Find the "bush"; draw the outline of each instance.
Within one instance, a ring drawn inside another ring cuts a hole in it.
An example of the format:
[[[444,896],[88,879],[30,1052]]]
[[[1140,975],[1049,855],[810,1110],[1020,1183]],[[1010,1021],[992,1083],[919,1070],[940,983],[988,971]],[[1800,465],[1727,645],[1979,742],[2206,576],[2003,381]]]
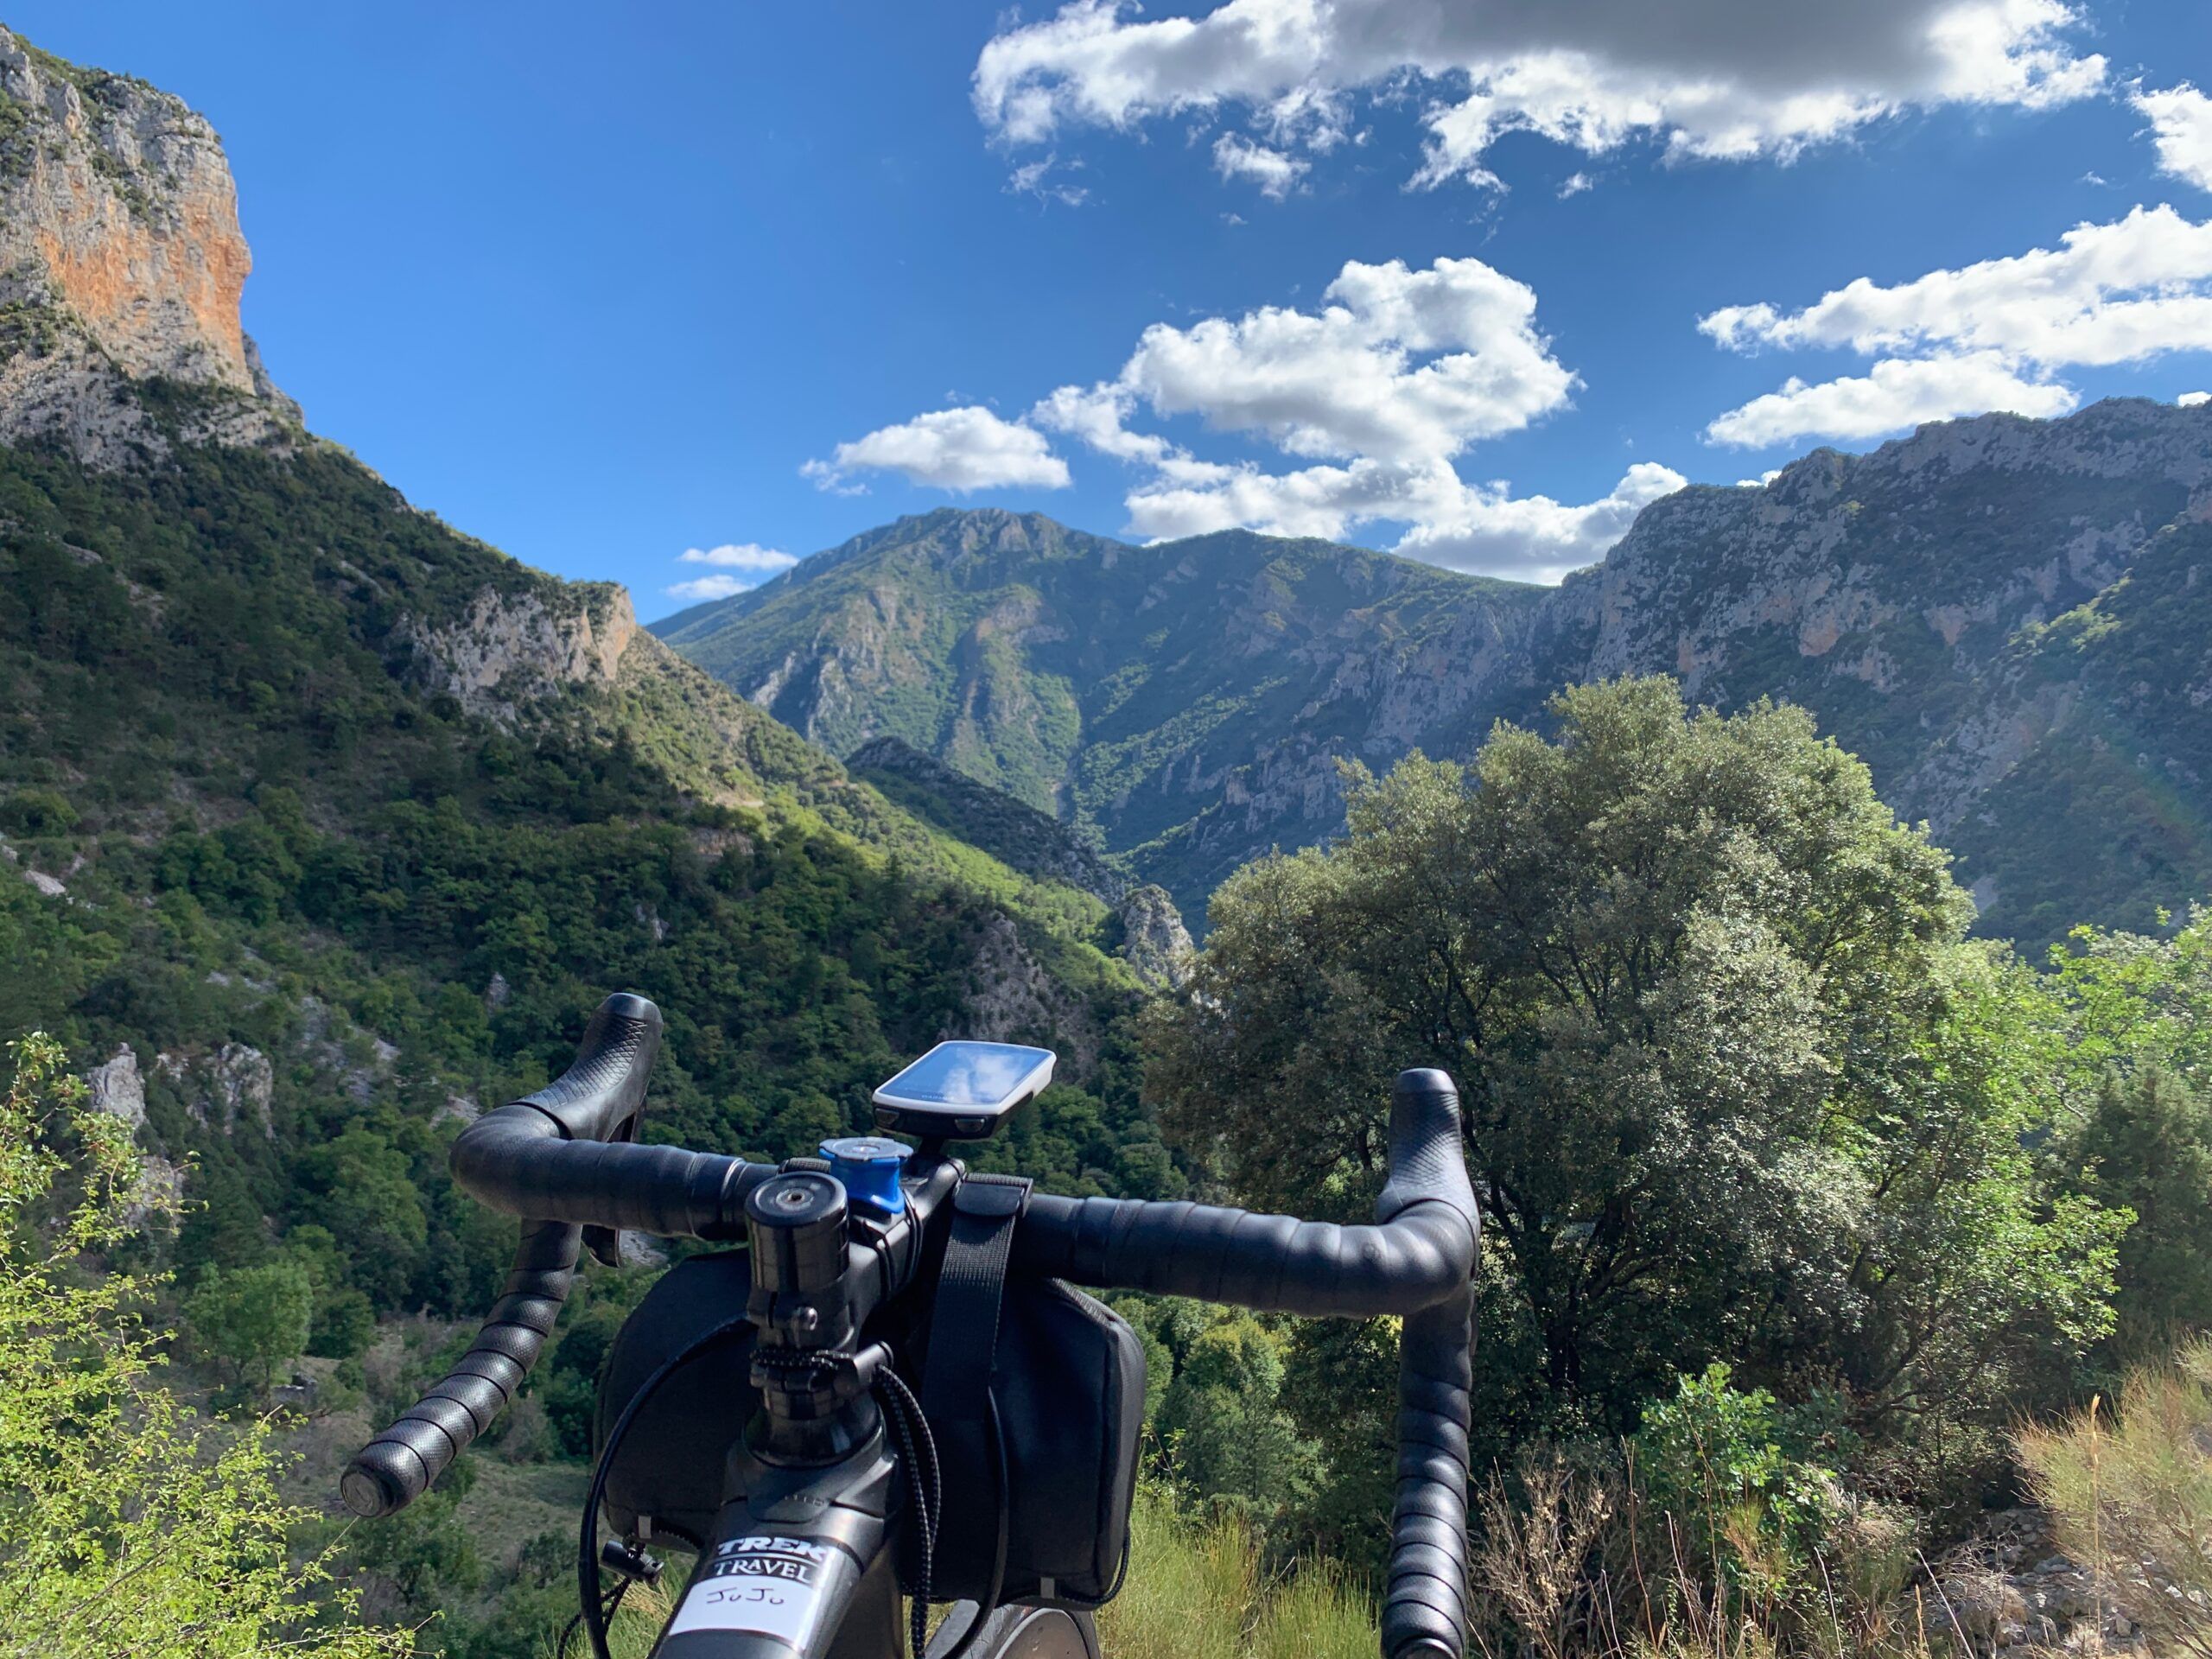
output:
[[[278,1499],[266,1425],[234,1431],[197,1420],[153,1378],[160,1360],[140,1316],[158,1281],[100,1268],[99,1255],[132,1235],[133,1204],[162,1207],[161,1191],[142,1190],[125,1122],[90,1110],[56,1044],[36,1033],[13,1046],[14,1077],[0,1104],[0,1608],[7,1609],[0,1654],[121,1659],[187,1652],[235,1659],[276,1651],[346,1659],[408,1652],[404,1636],[353,1628],[305,1628],[315,1614],[346,1616],[351,1600],[330,1589],[325,1558],[293,1560],[288,1538],[309,1516]]]
[[[276,1382],[278,1370],[307,1350],[315,1312],[314,1287],[307,1268],[295,1261],[281,1260],[229,1272],[211,1265],[185,1306],[185,1317],[199,1347],[223,1365],[234,1380],[250,1382],[265,1395]]]
[[[2200,1339],[2184,1346],[2171,1365],[2138,1367],[2122,1382],[2115,1411],[2107,1415],[2100,1401],[2053,1425],[2024,1427],[2015,1439],[2033,1493],[2052,1516],[2056,1538],[2068,1554],[2095,1573],[2101,1592],[2141,1627],[2154,1654],[2212,1656],[2212,1339]]]
[[[1684,1376],[1673,1398],[1652,1404],[1630,1446],[1631,1466],[1644,1504],[1664,1519],[1666,1532],[1652,1541],[1731,1596],[1775,1600],[1807,1581],[1808,1567],[1839,1507],[1834,1474],[1783,1448],[1787,1438],[1771,1395],[1764,1389],[1739,1391],[1730,1387],[1730,1368],[1716,1362],[1698,1377]]]
[[[18,836],[66,835],[79,821],[77,812],[64,797],[53,790],[35,789],[17,791],[0,804],[0,829]]]

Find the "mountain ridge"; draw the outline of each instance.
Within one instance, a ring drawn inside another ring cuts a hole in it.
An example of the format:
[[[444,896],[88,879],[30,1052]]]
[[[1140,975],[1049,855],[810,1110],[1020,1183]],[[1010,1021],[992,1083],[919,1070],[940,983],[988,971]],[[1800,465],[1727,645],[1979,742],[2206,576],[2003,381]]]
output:
[[[1928,425],[1860,455],[1816,448],[1759,486],[1694,486],[1649,505],[1605,560],[1551,589],[1469,576],[1363,549],[1234,532],[1138,547],[1027,514],[944,509],[872,530],[749,592],[654,624],[654,631],[753,701],[837,753],[887,733],[1054,814],[1089,826],[1195,915],[1213,884],[1245,858],[1334,833],[1339,760],[1382,766],[1414,747],[1447,756],[1471,753],[1496,720],[1541,721],[1548,695],[1571,679],[1675,673],[1693,697],[1728,708],[1768,695],[1803,702],[1874,767],[1886,799],[1953,844],[1993,929],[2041,939],[2089,917],[2146,925],[2212,884],[2202,769],[2140,725],[2143,699],[2100,680],[2109,628],[2059,667],[2056,645],[2025,643],[2126,582],[2131,559],[2162,530],[2194,522],[2212,491],[2212,410],[2112,398],[2054,422],[1997,414]],[[2063,774],[2120,816],[2078,881],[2058,880],[2023,843],[2033,830],[2002,792],[2049,794]],[[2119,721],[2143,764],[2101,761],[2075,681],[2087,675],[2097,720]],[[2183,629],[2163,638],[2183,686],[2212,671]],[[1187,612],[1177,628],[1132,634],[1128,624],[1169,599]],[[2179,532],[2168,552],[2193,569],[2192,541]],[[1157,686],[1147,648],[1169,663]]]

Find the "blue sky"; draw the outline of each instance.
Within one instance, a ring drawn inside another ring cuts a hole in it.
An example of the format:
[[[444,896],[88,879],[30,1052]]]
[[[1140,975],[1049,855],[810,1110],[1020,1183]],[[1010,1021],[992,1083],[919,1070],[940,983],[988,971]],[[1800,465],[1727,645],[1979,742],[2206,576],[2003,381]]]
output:
[[[561,575],[625,581],[647,617],[677,607],[678,582],[754,580],[774,559],[678,563],[686,549],[819,550],[889,518],[951,502],[1040,509],[1086,529],[1167,535],[1233,523],[1329,535],[1467,568],[1547,579],[1592,556],[1675,477],[1732,484],[1827,442],[1862,448],[1918,416],[1998,406],[2046,413],[2114,392],[2171,397],[2212,385],[2212,103],[2183,88],[2212,82],[2212,7],[2176,0],[1866,0],[1815,7],[1802,0],[1249,0],[1136,11],[982,5],[317,5],[17,0],[5,21],[50,51],[153,80],[208,114],[228,147],[255,260],[245,325],[311,422],[447,520]]]

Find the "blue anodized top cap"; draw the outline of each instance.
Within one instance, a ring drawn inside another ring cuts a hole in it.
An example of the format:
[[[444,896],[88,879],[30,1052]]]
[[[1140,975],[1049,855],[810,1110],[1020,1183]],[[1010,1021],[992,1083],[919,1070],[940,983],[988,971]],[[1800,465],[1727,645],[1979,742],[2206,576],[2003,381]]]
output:
[[[850,1197],[887,1214],[897,1215],[906,1204],[900,1183],[901,1167],[912,1150],[902,1143],[883,1136],[854,1136],[821,1141],[818,1151],[831,1162],[833,1174],[844,1185]]]

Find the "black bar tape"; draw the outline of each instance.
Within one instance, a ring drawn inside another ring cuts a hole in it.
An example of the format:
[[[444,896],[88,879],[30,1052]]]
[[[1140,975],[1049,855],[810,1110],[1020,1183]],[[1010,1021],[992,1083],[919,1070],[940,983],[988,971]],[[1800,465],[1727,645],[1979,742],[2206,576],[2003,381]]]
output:
[[[644,997],[623,993],[606,999],[586,1027],[575,1062],[553,1084],[480,1117],[455,1139],[450,1160],[457,1184],[483,1202],[524,1218],[521,1243],[509,1278],[474,1344],[448,1375],[357,1455],[340,1478],[346,1506],[364,1516],[391,1514],[419,1497],[506,1406],[539,1356],[574,1283],[582,1225],[627,1228],[665,1236],[741,1236],[744,1198],[751,1187],[772,1172],[725,1157],[611,1140],[632,1135],[662,1035],[660,1013]]]
[[[1138,1289],[1305,1315],[1402,1315],[1397,1489],[1382,1621],[1382,1648],[1388,1659],[1460,1659],[1468,1633],[1467,1446],[1474,1272],[1480,1219],[1465,1167],[1456,1088],[1442,1071],[1407,1071],[1394,1088],[1388,1177],[1372,1226],[1343,1226],[1191,1204],[1034,1196],[1014,1239],[1015,1269],[1098,1287]]]
[[[752,1188],[776,1171],[721,1154],[687,1152],[671,1147],[563,1140],[556,1122],[524,1103],[514,1103],[487,1114],[465,1130],[451,1148],[451,1163],[456,1183],[487,1206],[525,1217],[550,1217],[576,1224],[630,1229],[659,1237],[742,1238],[744,1199]]]
[[[541,1351],[569,1290],[581,1247],[581,1229],[558,1222],[525,1223],[510,1282],[526,1280],[538,1294],[503,1296],[470,1350],[449,1373],[358,1454],[341,1475],[340,1495],[348,1509],[365,1517],[392,1514],[421,1496],[452,1461],[504,1409]]]

